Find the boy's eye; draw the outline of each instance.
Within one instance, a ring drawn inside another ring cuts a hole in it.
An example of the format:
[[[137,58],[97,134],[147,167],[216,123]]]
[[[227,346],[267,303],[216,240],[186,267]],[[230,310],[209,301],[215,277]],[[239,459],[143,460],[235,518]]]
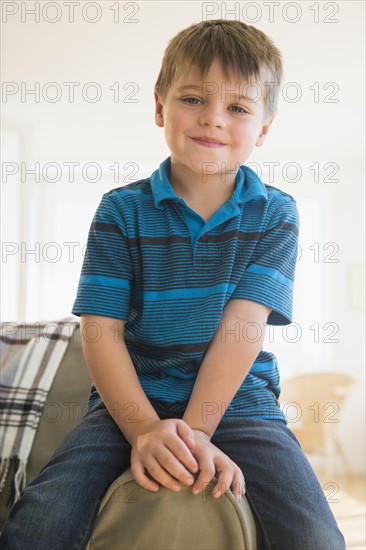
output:
[[[231,108],[235,110],[234,112],[239,113],[247,113],[247,111],[243,108],[240,106],[236,105]]]
[[[191,97],[187,97],[189,98],[185,98],[184,97],[183,102],[187,102],[188,104],[192,104],[196,105],[198,103],[194,103],[192,102],[197,102],[201,101],[197,98]]]
[[[187,98],[183,98],[182,101],[188,104],[193,105],[197,105],[201,103],[203,101],[199,99],[194,97],[189,97]],[[242,107],[238,105],[235,105],[229,108],[234,110],[232,111],[239,114],[247,114],[247,111]]]

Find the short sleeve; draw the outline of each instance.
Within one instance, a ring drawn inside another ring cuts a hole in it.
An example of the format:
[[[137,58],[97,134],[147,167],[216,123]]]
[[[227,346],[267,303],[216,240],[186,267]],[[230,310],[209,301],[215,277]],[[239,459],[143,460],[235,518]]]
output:
[[[262,304],[272,309],[267,321],[268,325],[286,325],[292,323],[293,295],[293,289],[298,249],[299,217],[296,202],[290,195],[278,204],[267,225],[259,239],[249,263],[230,298],[240,298],[254,301]]]
[[[133,278],[133,265],[123,218],[110,193],[104,194],[92,220],[88,236],[85,256],[84,258],[75,301],[72,308],[71,313],[78,316],[83,313],[93,314],[127,320],[129,315],[131,290]]]

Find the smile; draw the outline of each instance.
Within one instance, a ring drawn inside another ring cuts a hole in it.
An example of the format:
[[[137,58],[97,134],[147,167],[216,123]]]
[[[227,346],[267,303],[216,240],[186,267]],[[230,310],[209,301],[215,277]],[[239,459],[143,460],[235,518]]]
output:
[[[210,140],[203,138],[192,138],[196,143],[205,147],[214,148],[223,147],[225,144],[218,142],[219,141]]]

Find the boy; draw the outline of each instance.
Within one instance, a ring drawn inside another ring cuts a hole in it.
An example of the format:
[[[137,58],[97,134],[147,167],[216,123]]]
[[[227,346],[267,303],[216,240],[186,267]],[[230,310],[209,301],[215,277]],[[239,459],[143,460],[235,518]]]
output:
[[[130,465],[135,479],[142,487],[156,492],[161,484],[177,492],[181,482],[191,485],[195,495],[218,474],[214,499],[230,488],[238,499],[246,492],[257,525],[258,549],[344,549],[344,540],[310,466],[278,405],[279,377],[275,356],[262,350],[266,324],[286,325],[292,321],[292,292],[297,251],[298,215],[294,198],[272,186],[264,185],[253,171],[243,165],[255,147],[262,145],[275,115],[282,70],[280,52],[263,32],[237,21],[213,20],[202,22],[178,33],[169,43],[155,87],[155,124],[163,128],[171,154],[149,178],[105,192],[93,220],[73,312],[81,317],[84,355],[93,380],[87,415],[67,437],[38,477],[28,486],[12,510],[1,540],[3,548],[52,549],[84,548],[91,535],[101,499],[111,483]],[[51,514],[46,516],[54,483],[60,489]],[[81,489],[71,506],[67,487],[78,483]]]

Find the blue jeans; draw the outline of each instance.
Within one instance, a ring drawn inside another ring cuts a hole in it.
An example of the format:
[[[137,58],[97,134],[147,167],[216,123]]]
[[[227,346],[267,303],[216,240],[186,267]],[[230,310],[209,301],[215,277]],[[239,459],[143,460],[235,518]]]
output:
[[[76,550],[84,549],[92,533],[100,503],[109,486],[130,466],[130,445],[102,402],[84,417],[65,438],[47,464],[21,494],[21,498],[13,506],[0,538],[0,549],[5,550]],[[296,438],[284,422],[278,420],[242,419],[233,418],[221,421],[211,441],[226,454],[242,469],[246,482],[246,495],[251,505],[257,528],[258,550],[345,550],[345,542],[316,477]],[[172,418],[165,413],[157,411],[160,418]]]

